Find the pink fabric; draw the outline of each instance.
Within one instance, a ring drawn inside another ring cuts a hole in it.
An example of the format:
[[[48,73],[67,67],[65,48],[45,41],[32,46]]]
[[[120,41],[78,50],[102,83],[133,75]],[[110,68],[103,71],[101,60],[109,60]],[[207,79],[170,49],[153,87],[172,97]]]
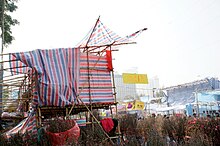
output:
[[[112,119],[110,118],[106,118],[104,119],[103,119],[100,121],[103,128],[107,133],[111,131],[113,129],[114,125],[114,123]]]
[[[72,143],[73,142],[77,143],[78,139],[80,135],[80,129],[77,123],[75,123],[75,126],[68,130],[64,132],[56,133],[52,133],[47,131],[47,133],[52,144],[52,146],[59,146],[67,144],[68,142]]]

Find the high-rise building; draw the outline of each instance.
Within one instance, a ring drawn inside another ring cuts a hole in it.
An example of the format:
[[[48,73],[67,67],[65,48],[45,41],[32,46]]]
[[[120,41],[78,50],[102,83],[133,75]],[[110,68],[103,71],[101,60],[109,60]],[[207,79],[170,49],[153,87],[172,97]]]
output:
[[[117,101],[131,100],[136,99],[137,95],[136,89],[136,85],[134,84],[124,84],[123,81],[122,75],[118,74],[115,74],[114,77],[116,89],[116,95]]]
[[[123,81],[122,75],[118,74],[115,74],[114,77],[116,89],[116,96],[118,101],[131,100],[139,99],[139,97],[144,96],[148,96],[152,98],[154,95],[153,91],[154,92],[156,92],[159,87],[159,79],[158,77],[154,77],[150,79],[148,79],[148,84],[124,84]]]
[[[137,84],[136,87],[137,92],[138,96],[145,96],[154,97],[154,93],[152,92],[157,92],[155,91],[159,90],[159,79],[156,75],[155,77],[151,78],[148,79],[148,84]]]

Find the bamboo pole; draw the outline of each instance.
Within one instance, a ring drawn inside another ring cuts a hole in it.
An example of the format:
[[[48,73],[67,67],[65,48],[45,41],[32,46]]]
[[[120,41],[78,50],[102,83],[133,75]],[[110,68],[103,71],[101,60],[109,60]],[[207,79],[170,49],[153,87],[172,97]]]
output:
[[[42,119],[41,114],[41,110],[39,106],[38,108],[38,112],[39,122],[39,126],[43,126],[41,125],[42,123],[41,117]]]
[[[20,76],[22,77],[16,77],[8,79],[3,80],[3,82],[16,79],[24,78],[24,76]]]
[[[100,18],[100,16],[99,16],[95,24],[89,37],[86,44],[86,47],[85,47],[83,52],[87,51],[88,47],[87,46],[91,38],[96,26],[97,26],[98,22]]]
[[[115,83],[114,74],[114,68],[111,72],[112,76],[113,87],[113,91],[114,93],[113,94],[114,98],[114,102],[116,103],[115,107],[116,109],[115,113],[116,111],[116,118],[118,119],[118,114],[117,101],[117,95]],[[120,127],[120,123],[118,120],[118,128],[117,126],[118,129],[118,133],[121,141],[121,139],[120,135],[121,135]],[[111,48],[110,46],[110,50],[111,52]]]
[[[85,52],[86,50],[87,56],[87,65],[88,69],[87,67],[88,71],[88,80],[89,88],[88,86],[89,90],[89,98],[90,106],[91,104],[92,102],[91,98],[91,94],[90,91],[91,93],[90,84],[90,71],[89,67],[90,69],[89,58],[89,54],[88,50],[87,52],[88,48],[87,46],[91,38],[96,26],[97,26],[98,22],[100,18],[100,16],[99,16],[95,24],[95,26],[94,26],[92,31],[87,41],[86,46],[86,48],[82,51]],[[92,124],[92,128],[94,132],[94,124]],[[92,111],[92,107],[91,105],[90,107],[91,112]],[[93,119],[91,116],[91,120],[93,123]]]
[[[18,59],[14,60],[4,60],[0,61],[0,63],[4,63],[8,62],[19,61]]]
[[[15,75],[8,75],[3,77],[6,78],[17,76],[22,76],[23,78],[23,75],[19,74]]]
[[[0,83],[0,85],[5,86],[11,86],[20,87],[22,85],[20,84],[10,84]]]
[[[114,145],[113,141],[111,139],[108,135],[104,130],[99,122],[93,114],[92,111],[90,111],[89,107],[83,102],[81,98],[78,99],[83,103],[83,104],[86,108],[90,114],[92,116],[99,126],[103,131],[106,136],[110,141],[112,145]]]
[[[0,53],[0,56],[9,55],[12,53]],[[3,0],[3,1],[4,1],[5,0]]]
[[[72,104],[74,105],[72,105],[70,110],[69,111],[68,115],[70,115],[75,105],[75,103]]]
[[[1,69],[0,71],[5,70],[6,71],[10,69],[23,68],[28,66],[19,66],[17,67],[12,67]]]
[[[7,80],[9,81],[4,82],[6,81],[3,81],[4,84],[9,84],[18,83],[22,84],[23,82],[23,80]]]
[[[136,44],[136,42],[124,42],[126,43],[121,42],[116,44],[110,45],[112,44],[99,45],[95,46],[94,44],[94,46],[90,46],[80,47],[80,46],[76,48],[82,49],[89,48],[96,48],[97,49],[103,47],[112,45],[110,46],[119,46],[123,45]]]
[[[37,128],[40,128],[39,124],[39,120],[38,109],[36,112],[36,117],[35,115],[36,121]]]
[[[9,100],[10,102],[10,100],[14,101],[17,100],[15,101],[19,100],[18,101],[22,100],[20,101],[25,100],[29,100],[29,98],[23,98],[13,99],[3,98],[3,101]]]

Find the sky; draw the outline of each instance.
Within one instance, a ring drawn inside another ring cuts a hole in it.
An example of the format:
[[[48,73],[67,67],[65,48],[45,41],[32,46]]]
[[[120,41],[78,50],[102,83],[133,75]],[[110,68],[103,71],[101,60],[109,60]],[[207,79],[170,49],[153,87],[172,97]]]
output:
[[[103,24],[122,37],[130,34],[142,28],[148,27],[148,30],[142,33],[136,40],[137,44],[125,45],[119,48],[119,51],[113,53],[113,65],[116,72],[122,73],[130,68],[137,67],[140,74],[147,74],[149,78],[158,77],[160,82],[160,87],[165,87],[177,85],[190,82],[208,77],[215,77],[220,78],[220,13],[220,0],[129,0],[82,0],[78,1],[70,0],[21,0],[17,3],[18,9],[11,15],[16,18],[21,24],[12,28],[13,35],[15,39],[10,46],[3,51],[7,53],[28,51],[38,49],[45,49],[75,47],[80,42],[94,25],[99,15]]]

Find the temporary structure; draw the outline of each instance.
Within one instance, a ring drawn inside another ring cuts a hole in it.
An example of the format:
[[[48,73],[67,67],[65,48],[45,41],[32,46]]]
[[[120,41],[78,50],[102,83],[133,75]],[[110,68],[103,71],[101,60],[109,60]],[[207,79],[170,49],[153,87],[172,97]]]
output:
[[[25,52],[12,53],[8,54],[10,67],[6,69],[11,71],[12,75],[17,75],[24,74],[21,82],[12,85],[16,85],[20,88],[16,88],[19,94],[20,105],[22,105],[20,110],[26,111],[32,109],[36,116],[36,123],[39,128],[42,124],[42,117],[47,118],[58,115],[63,115],[67,117],[71,114],[75,114],[86,111],[90,113],[94,120],[98,123],[97,119],[93,116],[92,111],[94,109],[108,108],[113,105],[117,105],[114,78],[114,74],[112,62],[112,51],[115,51],[115,48],[121,45],[130,44],[134,44],[133,39],[146,29],[146,28],[140,30],[125,37],[121,37],[116,34],[105,26],[104,26],[99,17],[94,26],[89,34],[74,48],[64,48],[36,50]]]

